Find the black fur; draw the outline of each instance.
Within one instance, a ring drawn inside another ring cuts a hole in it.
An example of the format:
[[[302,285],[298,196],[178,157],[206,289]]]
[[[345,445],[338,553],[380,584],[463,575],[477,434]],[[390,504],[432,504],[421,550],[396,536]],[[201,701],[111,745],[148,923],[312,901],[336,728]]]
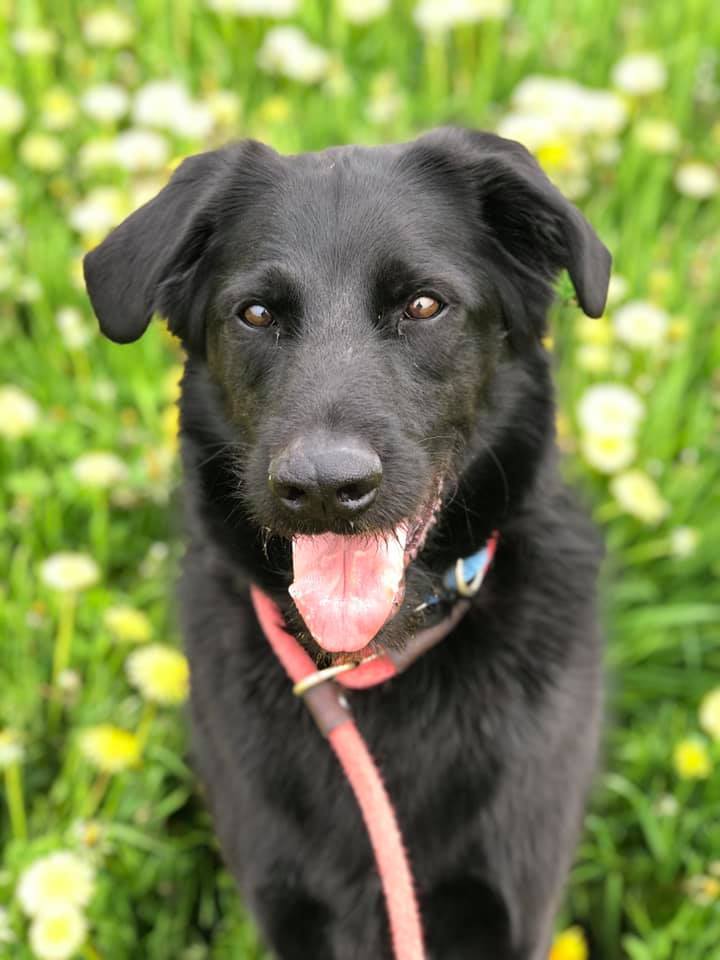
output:
[[[369,149],[350,147],[286,158],[252,141],[188,159],[159,196],[131,216],[85,259],[88,290],[104,333],[121,343],[139,337],[156,309],[183,339],[188,355],[180,405],[190,540],[181,587],[185,639],[191,664],[193,730],[197,764],[208,791],[224,855],[276,956],[285,960],[379,960],[390,956],[386,916],[369,845],[358,811],[333,755],[296,698],[259,629],[247,595],[252,581],[271,594],[321,663],[286,592],[291,579],[289,537],[328,528],[296,523],[273,499],[267,484],[268,463],[290,440],[318,428],[362,436],[381,456],[384,476],[377,498],[353,529],[373,535],[420,511],[444,478],[443,507],[425,547],[408,572],[405,605],[379,635],[379,643],[399,646],[418,623],[410,611],[457,558],[475,552],[495,528],[501,533],[497,557],[471,610],[451,636],[395,681],[350,697],[355,718],[384,774],[410,853],[431,957],[447,960],[540,960],[546,956],[555,912],[573,852],[595,759],[601,707],[601,646],[593,607],[600,550],[595,534],[558,476],[554,443],[554,400],[548,358],[540,342],[557,272],[567,267],[582,307],[592,316],[603,310],[611,258],[581,215],[559,194],[523,147],[489,134],[443,128],[408,144]],[[448,306],[432,320],[409,321],[402,308],[417,291],[429,291]],[[237,317],[253,301],[266,305],[276,320],[272,327],[249,330]],[[334,532],[351,532],[338,519]]]

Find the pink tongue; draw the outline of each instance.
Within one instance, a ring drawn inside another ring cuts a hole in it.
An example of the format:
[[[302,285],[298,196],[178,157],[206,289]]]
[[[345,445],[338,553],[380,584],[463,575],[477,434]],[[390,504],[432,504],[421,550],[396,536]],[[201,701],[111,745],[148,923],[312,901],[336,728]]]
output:
[[[289,591],[308,628],[319,645],[329,652],[353,652],[364,648],[374,637],[392,613],[394,599],[400,590],[404,569],[404,556],[408,525],[400,524],[391,536],[384,540],[332,534],[298,537],[293,542],[294,581]]]

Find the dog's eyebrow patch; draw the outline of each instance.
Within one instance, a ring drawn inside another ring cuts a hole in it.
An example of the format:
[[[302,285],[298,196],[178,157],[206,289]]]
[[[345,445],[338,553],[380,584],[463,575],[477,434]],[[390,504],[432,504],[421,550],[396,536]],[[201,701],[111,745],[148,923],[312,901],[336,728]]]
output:
[[[430,289],[441,295],[449,302],[468,302],[476,297],[476,292],[470,285],[460,269],[456,268],[451,264],[429,261],[412,265],[408,261],[395,257],[386,259],[380,264],[375,278],[376,296],[384,303],[397,303],[423,289]]]
[[[220,311],[230,310],[240,301],[252,298],[278,306],[285,306],[294,311],[298,310],[302,302],[303,285],[298,278],[288,271],[274,263],[266,265],[257,265],[255,269],[232,275],[219,291],[216,302]]]

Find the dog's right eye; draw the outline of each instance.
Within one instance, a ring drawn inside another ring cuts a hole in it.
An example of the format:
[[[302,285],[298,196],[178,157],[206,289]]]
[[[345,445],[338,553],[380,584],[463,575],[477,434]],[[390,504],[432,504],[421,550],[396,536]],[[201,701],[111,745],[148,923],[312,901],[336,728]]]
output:
[[[272,313],[263,305],[255,303],[238,310],[237,314],[238,318],[247,325],[254,328],[266,327],[271,325],[273,321]]]
[[[405,316],[410,319],[418,320],[429,319],[437,315],[443,309],[443,304],[436,298],[429,294],[421,293],[412,298],[405,307]]]

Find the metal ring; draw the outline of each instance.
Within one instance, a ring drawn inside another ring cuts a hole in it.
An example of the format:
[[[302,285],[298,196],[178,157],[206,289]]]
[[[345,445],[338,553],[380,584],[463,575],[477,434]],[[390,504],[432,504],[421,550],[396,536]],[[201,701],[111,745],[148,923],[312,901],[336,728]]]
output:
[[[462,558],[458,558],[455,567],[455,586],[458,594],[464,597],[471,597],[475,595],[481,586],[485,572],[484,566],[480,568],[471,582],[467,583],[465,579],[464,568],[464,562]]]
[[[357,669],[360,666],[378,658],[378,654],[374,654],[360,661],[352,661],[322,669],[308,675],[297,682],[292,689],[293,694],[299,697],[303,696],[307,691],[323,683],[331,680],[335,677],[343,673]]]

